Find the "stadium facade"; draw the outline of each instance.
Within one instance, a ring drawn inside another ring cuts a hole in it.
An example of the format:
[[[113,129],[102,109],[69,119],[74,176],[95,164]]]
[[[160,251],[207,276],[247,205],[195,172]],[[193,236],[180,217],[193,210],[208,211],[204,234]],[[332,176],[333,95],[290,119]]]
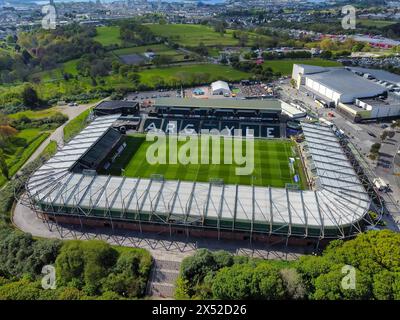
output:
[[[286,136],[286,121],[282,121],[282,114],[281,101],[276,99],[254,100],[212,99],[203,99],[187,98],[183,99],[167,98],[155,99],[154,107],[156,111],[144,120],[143,131],[159,129],[169,133],[175,133],[183,131],[195,131],[198,133],[203,129],[209,130],[216,129],[220,131],[236,129],[242,130],[244,136],[249,129],[253,130],[254,137],[275,138]]]
[[[26,185],[27,196],[31,207],[41,218],[59,223],[73,223],[101,227],[124,228],[143,231],[181,233],[193,236],[269,241],[275,237],[285,237],[287,241],[303,242],[313,239],[317,241],[349,237],[363,231],[365,225],[369,223],[368,212],[371,202],[369,196],[331,128],[312,124],[302,124],[305,140],[301,147],[304,158],[310,165],[310,178],[313,182],[312,189],[303,191],[291,188],[279,188],[197,182],[165,180],[158,177],[149,179],[99,175],[95,169],[103,160],[103,154],[111,154],[118,147],[121,134],[112,127],[121,115],[109,115],[96,118],[79,134],[69,142],[31,176]]]

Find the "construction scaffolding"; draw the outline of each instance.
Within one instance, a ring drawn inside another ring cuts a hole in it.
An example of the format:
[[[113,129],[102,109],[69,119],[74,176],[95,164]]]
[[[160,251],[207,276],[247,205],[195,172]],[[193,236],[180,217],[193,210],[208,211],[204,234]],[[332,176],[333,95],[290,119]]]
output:
[[[293,188],[278,188],[241,185],[226,185],[222,183],[213,183],[166,180],[160,176],[154,176],[149,179],[99,175],[92,171],[78,173],[70,171],[84,154],[105,135],[119,116],[113,115],[97,118],[77,136],[67,144],[53,157],[33,174],[26,185],[26,192],[30,206],[41,218],[53,220],[57,225],[59,221],[78,221],[81,226],[89,222],[102,221],[105,225],[123,227],[128,223],[136,225],[140,231],[150,226],[163,227],[169,230],[170,234],[176,229],[184,230],[187,235],[194,232],[203,233],[212,231],[219,239],[224,232],[247,234],[250,241],[258,236],[266,237],[270,236],[308,238],[320,240],[351,237],[364,230],[365,225],[373,223],[367,214],[370,207],[371,200],[358,175],[350,161],[351,157],[341,145],[338,139],[329,127],[302,123],[307,152],[312,158],[317,178],[315,190],[297,190]]]

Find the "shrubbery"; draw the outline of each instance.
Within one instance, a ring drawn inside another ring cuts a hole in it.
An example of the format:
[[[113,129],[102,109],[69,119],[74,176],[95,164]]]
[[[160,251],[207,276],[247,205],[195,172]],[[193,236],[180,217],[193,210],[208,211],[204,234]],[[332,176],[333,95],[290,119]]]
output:
[[[241,299],[323,299],[331,300],[342,299],[400,299],[400,234],[386,230],[382,231],[371,231],[361,234],[355,239],[348,241],[336,240],[331,242],[321,256],[303,256],[295,261],[283,263],[271,260],[252,259],[233,257],[228,253],[212,253],[206,250],[198,250],[194,256],[185,259],[181,266],[180,275],[177,281],[176,297],[181,299],[190,298]],[[355,289],[345,289],[342,285],[342,280],[345,275],[342,271],[345,265],[355,267]],[[216,260],[215,255],[224,256],[224,263],[220,264]]]
[[[22,130],[28,128],[40,128],[43,130],[55,129],[64,123],[68,120],[67,116],[59,112],[58,112],[53,115],[49,117],[40,118],[36,119],[32,119],[24,115],[12,121],[11,124],[15,129]]]
[[[115,248],[100,240],[82,241],[77,240],[64,242],[57,240],[34,240],[31,235],[14,231],[4,227],[0,232],[0,299],[27,300],[50,299],[72,300],[89,299],[121,299],[126,298],[130,299],[144,296],[152,262],[150,254],[145,249],[125,248]],[[55,264],[56,270],[56,280],[57,290],[46,290],[42,289],[40,280],[42,267],[48,264]]]

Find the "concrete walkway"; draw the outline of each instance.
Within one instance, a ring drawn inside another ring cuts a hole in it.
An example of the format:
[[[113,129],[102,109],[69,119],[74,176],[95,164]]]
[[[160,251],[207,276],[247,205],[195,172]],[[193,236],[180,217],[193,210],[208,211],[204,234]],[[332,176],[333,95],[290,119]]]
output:
[[[58,146],[62,146],[64,142],[63,139],[64,136],[63,131],[64,127],[72,120],[88,109],[99,103],[100,102],[95,102],[97,103],[86,104],[72,107],[68,106],[64,106],[58,107],[58,110],[69,118],[67,122],[66,122],[55,130],[50,135],[35,151],[25,163],[19,170],[18,173],[29,163],[37,158],[44,150],[51,141],[56,141]]]
[[[148,295],[155,299],[173,298],[175,291],[176,280],[177,280],[179,273],[180,263],[176,261],[166,260],[161,260],[155,257],[153,264],[151,274],[149,281],[149,286]]]
[[[199,248],[207,248],[211,250],[225,250],[237,255],[243,255],[268,259],[292,260],[304,254],[310,253],[314,250],[312,246],[305,247],[297,246],[286,247],[284,242],[275,244],[255,243],[251,243],[248,241],[234,241],[200,238],[188,238],[185,236],[171,236],[168,234],[141,233],[123,229],[99,228],[93,228],[67,225],[59,226],[52,222],[48,223],[38,218],[34,212],[19,200],[15,207],[12,219],[15,227],[34,236],[46,238],[71,239],[101,239],[111,244],[132,247],[137,247],[147,249],[156,259],[170,261],[175,261],[179,262],[185,257],[191,255]]]

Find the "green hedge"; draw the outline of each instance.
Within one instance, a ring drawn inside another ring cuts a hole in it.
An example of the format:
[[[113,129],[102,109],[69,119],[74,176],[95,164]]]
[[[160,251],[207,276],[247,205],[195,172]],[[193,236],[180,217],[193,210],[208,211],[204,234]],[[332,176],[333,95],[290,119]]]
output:
[[[83,129],[87,124],[87,120],[89,116],[92,109],[92,108],[89,109],[83,112],[78,116],[67,123],[63,129],[64,137],[64,141],[67,142],[69,141]]]

